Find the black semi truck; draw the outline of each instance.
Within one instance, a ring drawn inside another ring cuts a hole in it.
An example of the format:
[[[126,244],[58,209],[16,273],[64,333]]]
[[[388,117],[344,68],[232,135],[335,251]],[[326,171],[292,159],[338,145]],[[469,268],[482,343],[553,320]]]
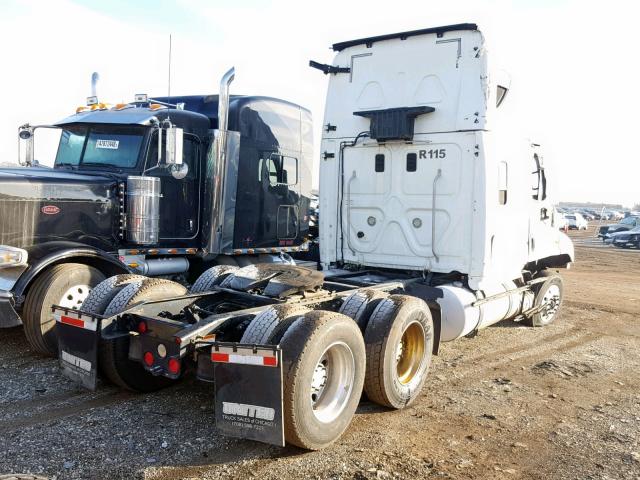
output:
[[[291,262],[288,253],[305,250],[309,231],[308,214],[311,184],[312,124],[310,111],[284,100],[255,96],[229,96],[229,86],[234,76],[233,68],[222,78],[219,95],[201,95],[151,99],[144,95],[135,95],[135,102],[110,106],[100,102],[94,93],[73,115],[49,126],[21,126],[19,132],[22,167],[0,169],[0,327],[23,325],[32,348],[44,354],[58,354],[51,304],[78,309],[95,286],[110,276],[121,274],[170,278],[197,289],[203,285],[194,283],[201,273],[218,264],[222,270],[254,263]],[[42,167],[34,157],[35,132],[42,128],[56,128],[61,134],[53,167]]]

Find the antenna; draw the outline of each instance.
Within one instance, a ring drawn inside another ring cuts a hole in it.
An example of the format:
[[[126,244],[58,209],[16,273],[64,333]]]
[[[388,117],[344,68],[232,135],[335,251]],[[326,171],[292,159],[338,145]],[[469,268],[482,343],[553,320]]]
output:
[[[172,44],[172,37],[170,33],[169,38],[169,44],[168,65],[168,100],[170,100],[171,84],[171,64]]]

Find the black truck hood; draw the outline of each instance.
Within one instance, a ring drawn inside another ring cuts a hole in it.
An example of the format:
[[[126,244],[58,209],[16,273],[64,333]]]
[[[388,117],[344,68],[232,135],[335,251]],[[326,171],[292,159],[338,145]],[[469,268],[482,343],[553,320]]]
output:
[[[35,167],[19,167],[15,168],[0,168],[0,244],[26,248],[33,245],[49,241],[71,240],[109,250],[116,240],[119,216],[119,207],[116,197],[117,179],[105,175],[80,173],[58,169]]]

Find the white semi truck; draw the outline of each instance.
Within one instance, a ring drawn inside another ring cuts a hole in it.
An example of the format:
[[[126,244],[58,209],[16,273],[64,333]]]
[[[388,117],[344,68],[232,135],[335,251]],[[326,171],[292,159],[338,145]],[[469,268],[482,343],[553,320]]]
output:
[[[336,58],[331,65],[310,63],[329,75],[320,164],[320,261],[318,270],[286,264],[211,267],[189,288],[169,280],[130,275],[112,277],[95,287],[79,310],[53,306],[64,374],[90,388],[96,388],[98,365],[108,379],[130,390],[151,391],[176,381],[193,369],[201,380],[214,382],[216,423],[221,433],[282,445],[287,442],[309,449],[321,449],[333,443],[348,426],[364,391],[370,400],[390,408],[404,408],[418,398],[439,345],[506,319],[521,320],[540,327],[555,320],[562,300],[562,281],[555,269],[569,266],[575,256],[570,240],[555,227],[541,154],[531,142],[518,142],[490,129],[510,86],[493,81],[482,36],[475,24],[460,24],[335,43]]]

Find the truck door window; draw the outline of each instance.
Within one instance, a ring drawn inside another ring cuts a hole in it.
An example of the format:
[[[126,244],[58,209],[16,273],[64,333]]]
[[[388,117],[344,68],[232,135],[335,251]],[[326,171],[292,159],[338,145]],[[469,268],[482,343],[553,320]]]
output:
[[[259,161],[258,173],[260,181],[264,178],[264,174],[268,172],[269,183],[271,186],[280,185],[296,185],[298,182],[298,162],[297,158],[273,153],[268,159],[261,158]],[[262,171],[266,168],[267,172]]]
[[[505,87],[499,85],[497,86],[496,107],[499,107],[502,103],[508,91],[509,90]]]
[[[499,200],[499,205],[505,205],[507,202],[508,180],[508,167],[507,162],[502,161],[499,164],[498,180]]]
[[[187,179],[192,179],[196,177],[198,164],[197,160],[199,157],[199,140],[196,135],[185,133],[183,145],[183,161],[188,167]],[[154,132],[150,141],[145,165],[145,169],[148,170],[157,164],[158,154],[158,141],[157,132]],[[172,175],[167,169],[157,169],[152,173],[159,175]],[[161,148],[162,158],[164,159],[166,148],[166,136],[163,136]]]

